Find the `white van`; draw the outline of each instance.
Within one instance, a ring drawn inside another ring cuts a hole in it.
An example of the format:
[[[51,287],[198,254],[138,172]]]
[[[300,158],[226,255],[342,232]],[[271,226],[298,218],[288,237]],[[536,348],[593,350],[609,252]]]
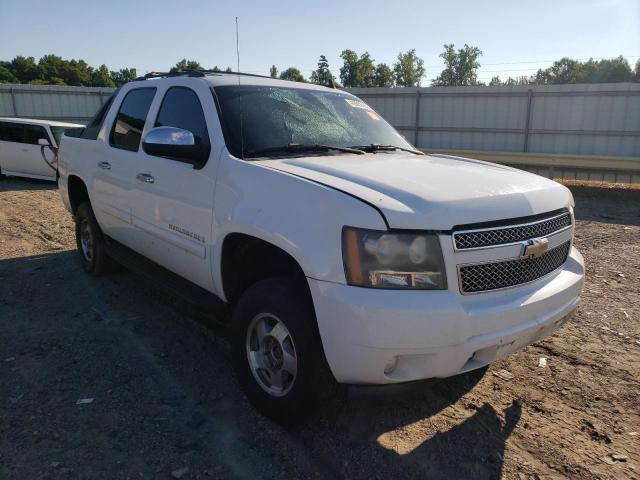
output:
[[[0,174],[47,180],[56,180],[56,172],[46,164],[42,157],[41,150],[41,145],[50,145],[57,148],[65,129],[83,127],[82,125],[77,124],[44,120],[4,117],[0,117]],[[48,158],[52,158],[52,153],[47,150]]]

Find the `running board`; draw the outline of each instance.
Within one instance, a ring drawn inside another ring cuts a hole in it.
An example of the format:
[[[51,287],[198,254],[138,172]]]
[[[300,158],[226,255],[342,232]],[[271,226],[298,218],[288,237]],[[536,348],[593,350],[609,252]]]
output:
[[[155,288],[167,294],[173,307],[177,309],[182,313],[192,316],[209,328],[220,334],[226,334],[226,328],[230,315],[229,307],[224,301],[212,293],[174,273],[109,237],[104,235],[107,253],[112,258],[118,263],[142,277]]]

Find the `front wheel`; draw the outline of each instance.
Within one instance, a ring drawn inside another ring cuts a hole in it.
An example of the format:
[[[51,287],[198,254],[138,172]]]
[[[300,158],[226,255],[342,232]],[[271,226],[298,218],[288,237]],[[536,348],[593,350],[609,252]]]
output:
[[[332,395],[336,386],[324,356],[312,303],[308,292],[299,282],[305,280],[278,278],[263,280],[250,287],[242,296],[234,312],[231,331],[232,360],[238,381],[250,401],[259,412],[278,423],[288,425],[298,422],[313,412],[319,400]]]

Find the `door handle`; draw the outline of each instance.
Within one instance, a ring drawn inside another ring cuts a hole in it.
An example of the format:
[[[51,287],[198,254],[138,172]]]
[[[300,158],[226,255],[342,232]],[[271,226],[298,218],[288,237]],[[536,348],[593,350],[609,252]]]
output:
[[[153,176],[149,174],[139,173],[136,175],[136,179],[139,181],[152,184],[155,180]]]
[[[98,167],[104,170],[110,170],[111,168],[111,164],[105,161],[101,161],[97,163]]]

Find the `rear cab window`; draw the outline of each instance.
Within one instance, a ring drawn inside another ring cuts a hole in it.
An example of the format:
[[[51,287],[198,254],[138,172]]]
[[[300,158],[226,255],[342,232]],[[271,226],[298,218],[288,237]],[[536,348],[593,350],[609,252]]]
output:
[[[132,151],[138,151],[140,144],[143,130],[150,107],[156,92],[156,87],[149,88],[139,88],[131,90],[126,94],[121,104],[111,130],[109,141],[110,145],[114,147]]]

